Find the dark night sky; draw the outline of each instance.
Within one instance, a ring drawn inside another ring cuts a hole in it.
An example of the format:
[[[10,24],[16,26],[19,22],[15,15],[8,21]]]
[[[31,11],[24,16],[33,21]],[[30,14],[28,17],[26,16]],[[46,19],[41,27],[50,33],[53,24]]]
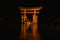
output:
[[[40,6],[42,2],[41,0],[19,0],[21,1],[17,0],[18,5],[21,6],[30,6],[28,7],[32,6],[30,7],[35,6]]]

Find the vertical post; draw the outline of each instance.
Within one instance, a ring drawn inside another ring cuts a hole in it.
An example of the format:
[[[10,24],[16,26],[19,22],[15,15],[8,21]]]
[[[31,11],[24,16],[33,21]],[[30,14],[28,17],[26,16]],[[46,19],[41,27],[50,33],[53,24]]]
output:
[[[26,22],[25,22],[27,18],[26,15],[26,9],[24,9],[24,22],[23,20],[24,24],[24,30],[23,28],[24,34],[24,38],[26,38]]]
[[[32,27],[33,32],[33,36],[34,40],[37,40],[37,18],[36,13],[36,9],[34,9],[33,21],[33,29]]]
[[[22,23],[21,28],[22,26],[21,31],[21,35],[22,39],[26,39],[26,28],[27,30],[26,26],[26,22],[25,22],[27,19],[26,13],[26,9],[25,8],[22,16],[21,14],[22,20],[21,19]]]

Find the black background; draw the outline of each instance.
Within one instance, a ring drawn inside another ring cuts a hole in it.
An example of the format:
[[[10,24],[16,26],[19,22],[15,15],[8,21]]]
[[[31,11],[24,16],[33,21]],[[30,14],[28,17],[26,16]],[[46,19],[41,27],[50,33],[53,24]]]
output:
[[[20,31],[20,22],[21,20],[20,15],[19,11],[20,12],[18,8],[19,6],[24,7],[32,7],[41,6],[42,4],[43,8],[44,9],[42,9],[40,14],[39,15],[39,33],[41,33],[42,37],[43,40],[59,40],[60,36],[59,38],[60,34],[59,36],[60,32],[60,24],[59,26],[60,22],[60,17],[59,13],[60,13],[58,9],[59,9],[59,1],[57,0],[58,1],[53,0],[55,1],[49,0],[51,1],[47,0],[19,0],[13,1],[15,0],[11,1],[13,0],[7,0],[3,1],[0,1],[1,2],[0,5],[1,3],[0,10],[1,10],[0,17],[0,25],[1,23],[0,27],[1,31],[0,32],[1,32],[1,36],[2,38],[0,39],[4,40],[2,39],[11,40],[18,40],[18,36]],[[49,6],[49,11],[48,9]]]

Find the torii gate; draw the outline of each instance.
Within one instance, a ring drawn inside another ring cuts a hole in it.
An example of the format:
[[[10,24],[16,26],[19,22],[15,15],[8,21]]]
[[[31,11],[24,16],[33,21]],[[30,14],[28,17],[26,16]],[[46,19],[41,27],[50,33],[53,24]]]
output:
[[[21,39],[28,40],[38,40],[37,38],[37,34],[38,36],[40,35],[36,33],[38,33],[38,29],[37,31],[38,27],[38,15],[35,14],[39,14],[40,11],[37,11],[42,9],[42,5],[41,7],[20,7],[18,8],[22,11],[20,13],[24,15],[21,15],[21,20],[22,18],[21,23],[22,23],[21,26],[21,34],[20,35]],[[33,38],[31,39],[32,38],[28,39],[28,37],[29,37],[27,32],[27,28],[28,30],[31,25],[32,29],[31,34],[28,34]],[[32,21],[32,23],[28,18],[27,20],[27,15],[25,14],[33,14]],[[28,13],[28,11],[29,11],[29,12]],[[32,13],[32,11],[33,11],[33,12]]]

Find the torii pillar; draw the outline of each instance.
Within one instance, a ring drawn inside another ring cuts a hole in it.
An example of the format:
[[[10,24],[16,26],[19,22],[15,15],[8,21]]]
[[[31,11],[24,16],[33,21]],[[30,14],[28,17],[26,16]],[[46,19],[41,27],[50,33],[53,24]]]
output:
[[[38,11],[42,9],[42,7],[20,7],[18,8],[22,11],[20,13],[22,14],[21,17],[22,18],[21,23],[22,23],[21,26],[21,31],[20,38],[24,40],[38,40],[37,38],[39,37],[38,30],[38,15],[35,14],[39,14],[40,11]],[[27,28],[28,30],[30,25],[32,28],[31,34],[28,34],[31,35],[30,39],[28,39],[29,36],[28,37]],[[33,14],[32,17],[33,15],[32,19],[32,23],[28,18],[27,20],[27,15],[25,14]],[[33,12],[30,11],[34,10],[33,11]],[[40,40],[42,39],[38,39]],[[28,11],[30,12],[27,12]]]

